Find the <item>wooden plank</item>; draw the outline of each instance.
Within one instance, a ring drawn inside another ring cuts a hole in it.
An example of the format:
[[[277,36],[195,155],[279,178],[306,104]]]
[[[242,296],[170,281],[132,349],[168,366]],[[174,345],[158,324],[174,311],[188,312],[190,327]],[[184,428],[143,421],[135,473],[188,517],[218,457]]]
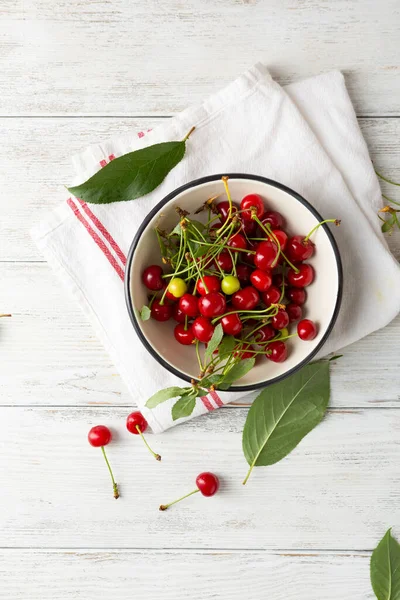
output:
[[[1,289],[1,310],[13,313],[12,319],[2,319],[0,325],[1,336],[0,343],[1,376],[0,381],[0,405],[120,405],[133,406],[134,400],[129,395],[109,358],[84,315],[45,263],[0,263]],[[380,405],[397,406],[399,402],[400,376],[398,347],[400,331],[400,316],[392,324],[345,349],[343,358],[332,366],[332,407],[360,407]],[[377,348],[384,348],[383,352],[377,352]],[[248,405],[245,399],[240,404]]]
[[[125,115],[173,114],[191,104],[201,102],[205,97],[223,86],[257,61],[265,61],[281,84],[335,68],[345,71],[349,88],[359,115],[399,115],[398,6],[397,0],[386,0],[380,3],[362,0],[329,2],[318,0],[273,0],[261,3],[256,0],[171,1],[167,3],[99,0],[93,3],[76,0],[69,2],[37,0],[29,3],[3,0],[0,27],[0,52],[4,58],[0,72],[0,84],[2,91],[1,114],[32,115],[54,114]]]
[[[150,440],[164,458],[160,464],[150,456],[140,439],[129,434],[124,425],[127,409],[105,408],[87,409],[0,408],[1,434],[0,451],[8,460],[0,462],[0,486],[3,491],[0,524],[3,547],[88,548],[144,548],[258,549],[372,550],[387,528],[400,526],[399,411],[395,409],[344,410],[334,411],[285,459],[273,467],[256,469],[246,486],[241,483],[247,470],[240,445],[245,413],[239,410],[219,411],[188,423]],[[111,482],[99,449],[90,447],[86,436],[90,427],[98,422],[108,425],[115,434],[116,441],[107,447],[108,455],[121,489],[121,498],[116,502],[112,496]],[[221,491],[211,499],[198,494],[165,512],[158,511],[159,504],[170,501],[193,489],[196,475],[203,470],[212,470],[221,477]]]
[[[369,580],[369,563],[370,557],[369,553],[315,554],[278,554],[267,552],[252,552],[146,551],[54,551],[0,551],[0,574],[4,596],[16,600],[67,600],[71,599],[100,600],[111,598],[145,600],[160,598],[164,600],[185,600],[189,598],[212,598],[216,600],[259,600],[263,598],[307,600],[366,600],[374,598]]]
[[[66,198],[65,186],[72,181],[73,171],[69,157],[89,145],[127,132],[143,130],[156,126],[160,119],[117,119],[81,118],[72,119],[64,118],[50,119],[41,118],[37,119],[0,119],[0,143],[8,149],[0,162],[0,178],[2,182],[2,193],[0,197],[0,260],[43,260],[30,238],[29,233],[30,227],[40,221],[50,208],[57,206]],[[361,119],[360,124],[371,152],[371,156],[378,169],[390,177],[400,180],[400,119]],[[390,242],[394,252],[400,259],[400,237],[395,236]],[[400,192],[396,197],[400,202]],[[394,192],[385,187],[385,191]]]

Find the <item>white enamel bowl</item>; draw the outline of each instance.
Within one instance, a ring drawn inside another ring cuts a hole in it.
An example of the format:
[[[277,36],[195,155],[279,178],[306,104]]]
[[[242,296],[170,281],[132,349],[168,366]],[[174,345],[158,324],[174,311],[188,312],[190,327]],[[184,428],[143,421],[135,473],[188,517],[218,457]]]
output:
[[[143,344],[158,362],[171,372],[187,381],[198,377],[198,366],[194,347],[182,346],[174,338],[173,329],[176,324],[173,320],[161,323],[151,319],[144,322],[140,320],[139,311],[148,301],[148,292],[141,280],[142,271],[151,264],[162,264],[154,230],[155,225],[170,231],[178,221],[175,207],[179,207],[192,213],[211,196],[221,194],[220,200],[226,199],[220,175],[213,175],[189,183],[171,193],[156,206],[142,223],[132,243],[128,256],[125,280],[125,290],[127,305],[132,323]],[[231,388],[232,391],[253,390],[277,381],[289,375],[309,362],[321,348],[333,328],[340,306],[342,287],[342,269],[337,245],[328,227],[324,225],[318,229],[313,238],[316,245],[316,252],[308,262],[314,267],[316,275],[314,282],[307,288],[307,299],[304,316],[316,322],[318,326],[318,334],[314,340],[307,342],[294,338],[288,340],[289,356],[284,363],[275,363],[261,357],[254,368]],[[257,176],[237,174],[229,174],[229,186],[233,200],[238,204],[245,195],[255,192],[263,198],[268,209],[280,211],[286,220],[285,230],[290,234],[307,234],[322,218],[309,203],[298,194],[279,183]],[[201,212],[195,219],[202,220],[206,215]]]

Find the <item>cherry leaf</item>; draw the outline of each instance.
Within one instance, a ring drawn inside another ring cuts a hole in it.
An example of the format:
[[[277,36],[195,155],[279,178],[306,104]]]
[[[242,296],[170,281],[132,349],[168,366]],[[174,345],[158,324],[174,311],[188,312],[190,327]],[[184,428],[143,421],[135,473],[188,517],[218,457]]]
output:
[[[220,343],[222,339],[224,334],[223,329],[221,324],[218,324],[215,328],[211,339],[208,344],[205,354],[206,359],[210,359],[212,356],[214,351],[216,350]]]
[[[375,594],[378,600],[398,600],[400,597],[400,545],[391,535],[391,530],[389,529],[376,548],[373,552],[370,564],[370,571],[371,583]]]
[[[164,389],[157,392],[151,397],[147,401],[145,405],[146,407],[151,409],[168,400],[176,397],[181,396],[187,391],[188,393],[191,389],[176,387],[170,387]]]
[[[140,311],[140,317],[142,321],[146,321],[150,319],[151,315],[151,311],[149,307],[146,305],[144,305]]]
[[[172,417],[173,421],[178,420],[176,419],[187,417],[191,415],[195,407],[196,403],[196,395],[184,395],[176,402],[172,408]]]

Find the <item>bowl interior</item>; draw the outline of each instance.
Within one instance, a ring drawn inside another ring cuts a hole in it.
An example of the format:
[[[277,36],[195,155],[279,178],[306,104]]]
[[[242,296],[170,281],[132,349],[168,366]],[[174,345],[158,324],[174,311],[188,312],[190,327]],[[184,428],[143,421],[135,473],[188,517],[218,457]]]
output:
[[[166,367],[179,376],[189,380],[198,377],[198,366],[194,347],[182,346],[174,339],[173,331],[176,321],[160,323],[153,320],[141,321],[138,312],[148,302],[147,291],[141,280],[142,271],[151,264],[162,264],[158,245],[154,231],[156,225],[163,229],[170,230],[177,224],[178,218],[175,207],[179,207],[192,213],[211,196],[221,194],[219,200],[226,200],[220,175],[214,180],[197,183],[169,198],[141,227],[133,243],[130,256],[131,260],[128,276],[127,290],[134,313],[131,317],[138,332],[150,351],[162,359]],[[284,363],[276,364],[261,356],[252,370],[231,388],[237,390],[252,389],[276,380],[310,360],[324,341],[335,318],[340,300],[340,260],[335,250],[334,243],[324,227],[320,227],[312,237],[317,250],[309,262],[314,267],[316,276],[312,285],[307,288],[307,297],[303,317],[312,319],[318,326],[318,336],[308,343],[295,338],[288,340],[289,357]],[[233,199],[238,205],[245,194],[256,193],[263,198],[267,209],[280,211],[286,220],[285,229],[289,235],[301,234],[306,235],[320,220],[311,207],[304,204],[298,196],[286,188],[243,176],[230,176],[229,185]],[[206,213],[200,213],[195,219],[205,221]],[[295,331],[293,324],[290,328]]]

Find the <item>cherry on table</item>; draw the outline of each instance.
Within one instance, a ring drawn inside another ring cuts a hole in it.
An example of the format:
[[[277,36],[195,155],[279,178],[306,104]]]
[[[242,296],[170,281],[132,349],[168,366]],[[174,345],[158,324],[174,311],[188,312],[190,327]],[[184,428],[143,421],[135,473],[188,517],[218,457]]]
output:
[[[290,261],[295,262],[300,262],[308,259],[314,254],[315,248],[315,244],[310,240],[306,240],[303,236],[297,235],[290,238],[287,243],[286,254]]]
[[[212,292],[201,297],[198,301],[198,305],[200,313],[205,317],[213,318],[221,315],[225,312],[226,306],[226,301],[224,295],[219,292]]]
[[[287,327],[289,323],[289,316],[286,310],[280,309],[276,312],[278,313],[271,317],[271,323],[274,328],[278,330],[281,330]]]
[[[221,318],[220,322],[222,326],[223,330],[225,334],[234,336],[239,334],[243,327],[242,321],[237,313],[229,314]]]
[[[308,319],[304,319],[298,322],[297,331],[299,338],[305,341],[309,341],[313,340],[316,336],[318,332],[316,324],[312,321]]]
[[[306,296],[306,291],[302,288],[288,288],[285,293],[286,293],[287,298],[293,303],[298,305],[302,305],[305,303],[307,295]]]
[[[160,300],[155,299],[151,306],[151,317],[155,320],[161,322],[169,320],[172,315],[172,306],[166,303],[162,304]]]
[[[161,456],[153,451],[149,445],[143,434],[148,427],[148,423],[140,411],[134,411],[127,416],[126,424],[127,430],[131,433],[135,435],[140,435],[145,445],[149,451],[154,457],[157,461],[161,461]]]
[[[203,277],[199,278],[196,285],[196,289],[199,294],[203,296],[211,292],[219,292],[221,285],[220,280],[217,276],[213,275],[204,275]]]
[[[272,277],[270,272],[259,269],[255,269],[250,276],[250,280],[254,288],[261,292],[265,292],[271,287],[272,283]]]
[[[263,201],[261,197],[257,194],[249,194],[242,199],[240,206],[242,213],[242,219],[251,220],[254,212],[259,220],[263,215],[265,210]]]
[[[292,269],[289,269],[287,275],[288,281],[291,286],[301,288],[305,287],[309,285],[313,282],[315,273],[313,267],[307,263],[303,263],[298,266],[298,272]]]
[[[256,253],[254,257],[254,263],[257,268],[263,270],[267,271],[277,264],[277,260],[279,252],[277,247],[275,243],[267,240],[260,242],[257,248]]]
[[[293,303],[289,303],[286,307],[286,311],[289,317],[289,322],[291,323],[300,320],[302,316],[302,309],[300,305]]]
[[[210,472],[203,472],[198,475],[196,479],[196,484],[197,488],[189,493],[174,501],[164,505],[160,505],[159,510],[164,511],[168,509],[169,507],[194,494],[200,492],[203,496],[210,497],[216,494],[219,488],[219,481],[218,477],[214,474]]]
[[[262,299],[263,301],[266,305],[268,308],[271,304],[275,304],[279,303],[281,296],[281,290],[273,284],[267,291],[261,294]]]
[[[88,434],[88,440],[90,444],[94,447],[101,447],[102,452],[108,469],[111,477],[113,488],[114,498],[118,500],[119,496],[118,486],[115,481],[112,470],[105,451],[105,446],[108,445],[112,438],[111,431],[107,427],[102,425],[98,425],[91,428]]]
[[[286,360],[288,353],[286,344],[282,341],[277,340],[269,343],[266,348],[266,354],[267,358],[274,362],[279,363],[283,362]]]
[[[164,281],[162,277],[163,273],[163,269],[158,265],[151,265],[145,269],[142,275],[142,281],[146,287],[150,290],[154,291],[158,291],[162,289],[164,285]]]
[[[203,316],[201,316],[196,318],[192,325],[192,330],[195,337],[199,341],[204,343],[208,343],[211,339],[214,332],[214,327],[209,319]]]
[[[195,317],[199,314],[198,303],[198,298],[189,293],[185,293],[179,300],[179,308],[181,312],[189,317]]]
[[[249,286],[240,290],[232,295],[232,304],[235,309],[240,310],[251,310],[256,307],[260,300],[260,296],[257,290],[253,286]]]

